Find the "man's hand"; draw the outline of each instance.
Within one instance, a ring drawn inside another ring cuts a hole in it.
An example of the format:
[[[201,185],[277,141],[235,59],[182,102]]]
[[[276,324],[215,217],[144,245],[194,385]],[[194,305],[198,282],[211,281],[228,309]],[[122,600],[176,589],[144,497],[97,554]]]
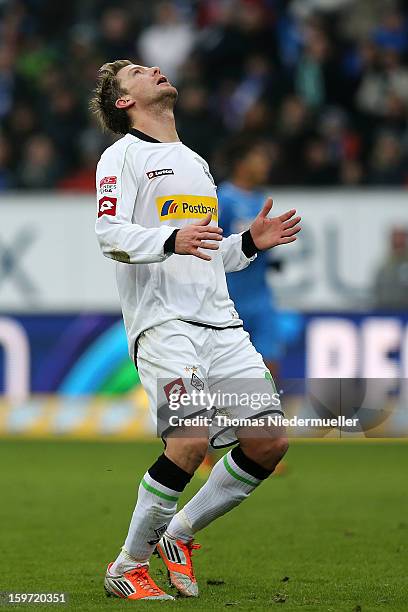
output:
[[[215,250],[219,248],[218,244],[211,242],[205,242],[206,240],[221,241],[223,230],[219,227],[209,226],[212,216],[209,212],[208,215],[201,221],[195,224],[190,224],[182,228],[177,232],[175,244],[175,253],[183,255],[191,255],[208,261],[212,260],[210,256],[199,251],[199,248]]]
[[[274,247],[278,245],[290,243],[296,240],[296,235],[301,229],[300,223],[301,216],[294,217],[297,210],[293,209],[277,217],[271,218],[266,217],[273,207],[273,201],[270,196],[266,201],[263,208],[250,226],[250,232],[255,245],[259,250],[263,250]]]

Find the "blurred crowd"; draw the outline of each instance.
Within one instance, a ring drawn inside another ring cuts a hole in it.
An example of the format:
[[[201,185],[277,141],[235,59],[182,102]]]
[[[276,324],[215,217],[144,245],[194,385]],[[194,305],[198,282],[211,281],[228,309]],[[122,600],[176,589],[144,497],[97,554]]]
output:
[[[389,0],[178,0],[164,2],[129,0],[71,0],[62,4],[51,0],[0,0],[0,189],[49,189],[93,191],[95,166],[102,150],[114,140],[111,136],[101,134],[88,110],[88,101],[99,67],[106,61],[129,58],[145,65],[158,65],[180,91],[176,120],[181,140],[209,160],[218,181],[228,174],[228,145],[236,139],[261,140],[269,147],[271,185],[354,186],[365,185],[408,186],[408,3]]]

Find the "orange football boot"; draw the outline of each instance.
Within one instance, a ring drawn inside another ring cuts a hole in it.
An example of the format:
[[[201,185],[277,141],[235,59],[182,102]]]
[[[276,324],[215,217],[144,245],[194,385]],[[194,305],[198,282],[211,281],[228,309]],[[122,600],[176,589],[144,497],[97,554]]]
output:
[[[141,565],[127,572],[120,576],[111,575],[110,570],[112,563],[110,563],[107,569],[104,582],[105,593],[109,597],[115,597],[133,600],[175,600],[172,596],[167,594],[158,587],[149,575],[147,565]]]
[[[192,556],[193,550],[201,548],[200,544],[194,544],[192,540],[186,544],[181,540],[172,538],[165,534],[157,545],[156,549],[166,566],[168,572],[170,583],[178,590],[180,594],[189,597],[198,597],[198,587],[192,563]]]

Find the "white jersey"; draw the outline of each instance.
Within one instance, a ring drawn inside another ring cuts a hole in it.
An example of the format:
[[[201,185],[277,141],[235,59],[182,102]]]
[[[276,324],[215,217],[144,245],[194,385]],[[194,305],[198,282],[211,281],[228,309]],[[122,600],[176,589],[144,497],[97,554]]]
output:
[[[144,330],[174,319],[222,328],[243,325],[228,294],[225,273],[244,269],[254,258],[247,258],[242,250],[242,238],[240,233],[223,239],[217,251],[207,251],[212,257],[211,262],[189,255],[164,253],[164,245],[175,229],[198,221],[212,212],[211,225],[218,225],[218,204],[215,185],[206,162],[197,154],[180,142],[164,143],[142,139],[129,133],[109,147],[103,154],[98,164],[96,177],[98,216],[96,223],[96,232],[103,255],[116,260],[118,289],[129,345],[129,351],[132,358],[135,341]]]

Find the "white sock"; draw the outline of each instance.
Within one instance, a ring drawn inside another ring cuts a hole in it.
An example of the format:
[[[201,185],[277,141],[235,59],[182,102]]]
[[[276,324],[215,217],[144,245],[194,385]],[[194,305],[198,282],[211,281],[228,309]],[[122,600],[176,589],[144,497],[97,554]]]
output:
[[[109,570],[109,574],[113,576],[120,576],[127,572],[139,567],[145,566],[149,566],[149,562],[141,563],[139,562],[130,555],[123,546],[121,551]]]
[[[186,542],[192,539],[194,534],[205,527],[217,518],[223,515],[241,503],[262,481],[249,474],[240,468],[231,457],[231,452],[228,452],[213,468],[207,481],[192,499],[172,519],[167,530],[169,536]]]
[[[148,564],[149,559],[157,543],[165,531],[176,511],[178,499],[181,493],[164,486],[155,480],[146,472],[139,486],[137,503],[133,513],[127,537],[121,552],[113,564],[110,571],[115,575],[120,575],[141,564]]]

